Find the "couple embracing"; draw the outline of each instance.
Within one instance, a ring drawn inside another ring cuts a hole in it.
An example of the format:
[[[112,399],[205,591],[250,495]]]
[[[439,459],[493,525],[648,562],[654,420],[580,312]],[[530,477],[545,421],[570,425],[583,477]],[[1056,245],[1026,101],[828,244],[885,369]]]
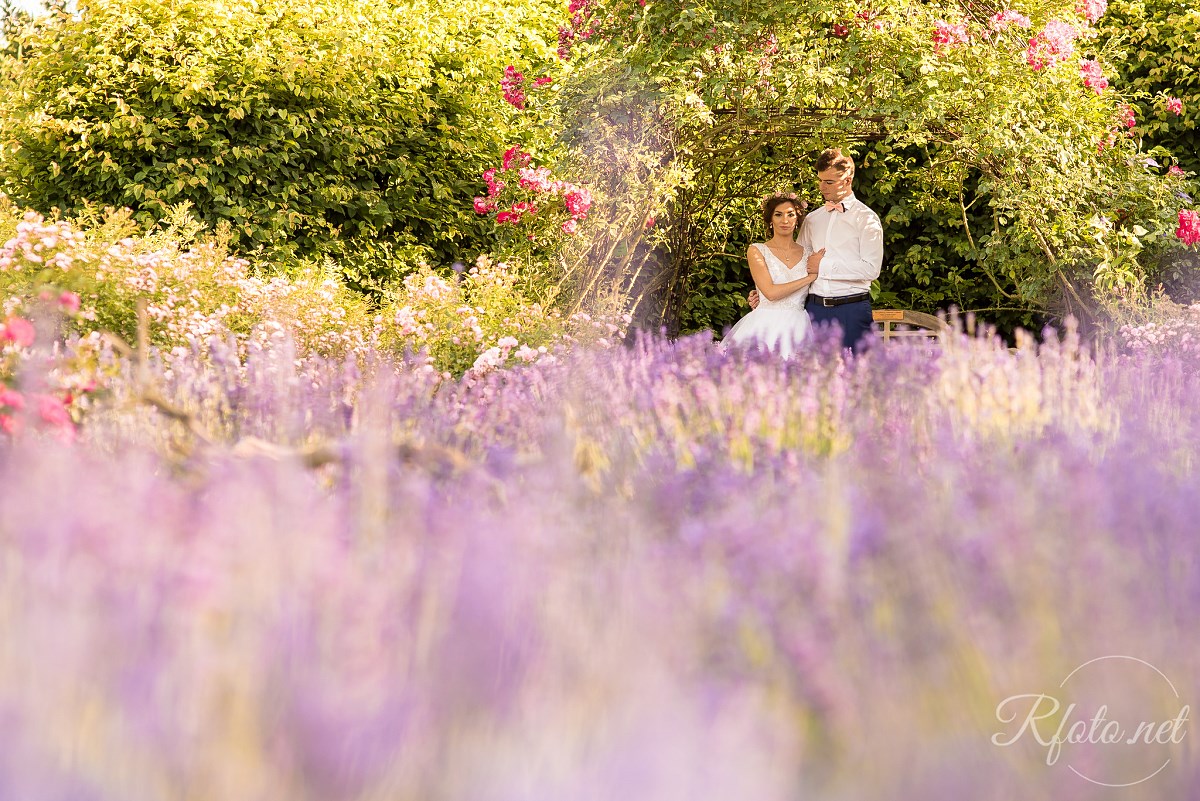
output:
[[[756,288],[749,298],[752,311],[736,323],[724,338],[724,346],[757,344],[769,348],[786,357],[796,352],[812,335],[812,326],[839,325],[843,346],[857,351],[868,344],[863,340],[874,332],[869,287],[880,274],[883,252],[883,231],[878,215],[853,196],[854,161],[836,149],[826,149],[817,160],[817,174],[825,204],[805,216],[803,203],[792,194],[773,195],[764,201],[763,215],[769,238],[765,243],[751,245],[746,256]]]

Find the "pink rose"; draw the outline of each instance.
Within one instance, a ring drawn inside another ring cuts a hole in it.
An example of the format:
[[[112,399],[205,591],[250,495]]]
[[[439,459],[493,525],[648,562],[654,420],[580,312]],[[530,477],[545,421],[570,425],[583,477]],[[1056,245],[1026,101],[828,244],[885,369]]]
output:
[[[519,146],[514,146],[505,151],[502,161],[502,169],[506,171],[512,169],[514,165],[519,168],[528,165],[531,159],[531,155],[520,150]]]
[[[1029,42],[1026,54],[1027,64],[1036,71],[1052,66],[1071,57],[1075,50],[1075,41],[1080,35],[1080,31],[1071,24],[1057,20],[1050,20],[1041,32],[1037,33]]]
[[[1166,104],[1168,111],[1170,111],[1176,115],[1181,115],[1183,110],[1183,103],[1178,97],[1169,97]]]
[[[1107,0],[1080,0],[1077,5],[1076,12],[1082,14],[1087,18],[1090,23],[1094,23],[1102,17],[1106,11],[1107,7]]]
[[[48,395],[37,395],[38,412],[41,419],[44,423],[53,428],[57,436],[64,442],[72,442],[75,435],[75,427],[64,402],[56,397]]]
[[[585,218],[592,204],[593,200],[590,191],[585,188],[577,187],[572,186],[564,195],[564,202],[567,210],[573,218],[577,220]]]
[[[17,391],[4,387],[0,387],[0,407],[6,407],[13,410],[19,411],[24,409],[25,403],[24,397]]]
[[[1080,65],[1080,71],[1085,86],[1095,91],[1097,95],[1101,94],[1109,85],[1109,83],[1104,75],[1100,66],[1095,60],[1083,60]]]
[[[519,182],[522,188],[540,192],[551,192],[553,187],[552,175],[550,169],[543,167],[535,168],[524,167],[519,170]]]
[[[80,297],[75,293],[68,291],[63,291],[58,298],[58,304],[60,308],[67,313],[72,315],[78,312],[81,306]]]
[[[932,36],[936,51],[940,53],[945,48],[968,44],[970,39],[966,24],[953,24],[937,19]]]
[[[1180,210],[1178,218],[1178,227],[1176,233],[1177,238],[1185,245],[1189,246],[1200,243],[1200,214],[1192,210]]]
[[[9,317],[4,326],[0,326],[0,341],[10,341],[21,347],[27,347],[32,345],[35,339],[35,329],[30,322],[19,317]]]
[[[39,416],[43,422],[55,426],[71,425],[71,420],[65,404],[61,399],[51,395],[36,395],[36,399]]]
[[[1016,11],[1008,10],[994,15],[989,22],[989,27],[993,30],[998,32],[1004,30],[1012,25],[1027,29],[1031,27],[1031,22],[1028,18]]]
[[[524,80],[523,74],[517,71],[514,66],[509,65],[505,70],[501,83],[503,94],[506,101],[518,109],[524,109],[525,96],[521,86]]]

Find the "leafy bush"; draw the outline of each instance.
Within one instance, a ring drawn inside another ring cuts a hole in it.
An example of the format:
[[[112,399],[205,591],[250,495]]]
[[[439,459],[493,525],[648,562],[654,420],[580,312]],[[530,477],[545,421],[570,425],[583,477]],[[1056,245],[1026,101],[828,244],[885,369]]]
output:
[[[483,166],[507,146],[509,127],[498,81],[505,62],[548,55],[554,17],[548,3],[508,3],[478,14],[465,3],[432,7],[420,2],[363,3],[352,0],[270,0],[250,5],[211,0],[98,0],[81,5],[79,15],[59,14],[42,19],[25,33],[15,92],[6,92],[0,112],[4,149],[0,170],[9,195],[39,212],[77,213],[86,203],[132,208],[141,224],[162,218],[172,206],[187,201],[206,225],[229,221],[233,247],[336,253],[365,281],[372,279],[370,263],[399,255],[404,263],[449,261],[461,250],[479,252],[488,229],[470,213]],[[479,82],[493,82],[493,90],[477,91]]]
[[[1113,0],[1097,28],[1102,46],[1108,44],[1119,53],[1112,63],[1121,83],[1137,110],[1138,130],[1144,136],[1147,148],[1161,147],[1170,152],[1186,172],[1200,173],[1200,66],[1196,42],[1200,34],[1200,8],[1184,0]],[[1173,96],[1182,103],[1173,110],[1167,100]]]
[[[773,189],[795,189],[816,201],[810,167],[822,146],[850,147],[864,167],[859,184],[885,222],[889,247],[888,275],[879,288],[884,298],[928,311],[954,302],[982,312],[1010,312],[1009,322],[1030,322],[1037,311],[1086,312],[1089,285],[1101,289],[1143,285],[1170,237],[1181,201],[1164,168],[1147,167],[1137,120],[1129,121],[1126,95],[1113,70],[1120,53],[1094,36],[1103,3],[1054,2],[1023,14],[904,1],[861,10],[700,2],[681,15],[672,2],[584,1],[563,37],[570,41],[576,98],[574,128],[601,128],[641,107],[653,109],[662,135],[661,158],[679,165],[682,178],[667,215],[661,241],[671,255],[671,290],[661,311],[664,322],[686,328],[730,322],[741,310],[734,281],[752,226],[754,200]]]

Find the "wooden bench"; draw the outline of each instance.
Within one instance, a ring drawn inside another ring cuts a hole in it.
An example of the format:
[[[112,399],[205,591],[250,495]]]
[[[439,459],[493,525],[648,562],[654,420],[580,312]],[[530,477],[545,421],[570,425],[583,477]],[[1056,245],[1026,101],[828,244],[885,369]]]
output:
[[[877,309],[873,311],[873,320],[879,327],[881,338],[885,340],[920,337],[937,339],[950,328],[943,320],[929,314],[907,310]]]

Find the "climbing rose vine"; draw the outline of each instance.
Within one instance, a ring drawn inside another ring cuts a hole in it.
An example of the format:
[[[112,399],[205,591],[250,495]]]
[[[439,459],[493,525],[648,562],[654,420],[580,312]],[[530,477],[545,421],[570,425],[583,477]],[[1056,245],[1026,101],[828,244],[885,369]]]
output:
[[[1080,30],[1071,24],[1060,20],[1050,20],[1043,29],[1031,39],[1027,51],[1027,62],[1035,71],[1051,67],[1062,61],[1069,59],[1075,52],[1075,41],[1080,37]]]
[[[558,223],[560,230],[569,235],[578,234],[578,223],[587,217],[593,202],[592,195],[588,189],[569,182],[555,179],[551,170],[545,166],[531,167],[532,155],[514,146],[505,151],[500,169],[493,168],[484,172],[482,177],[487,187],[487,195],[474,197],[474,210],[482,216],[495,212],[497,224],[518,226],[528,219],[538,216]],[[564,211],[567,219],[561,220]]]
[[[1176,231],[1176,237],[1184,244],[1188,246],[1194,245],[1200,243],[1200,214],[1192,210],[1180,210],[1178,217],[1178,227]]]
[[[961,23],[957,24],[952,24],[942,20],[936,20],[935,29],[932,37],[934,44],[935,51],[940,53],[945,49],[957,46],[969,44],[970,38],[966,25]]]
[[[1093,60],[1085,60],[1081,62],[1080,71],[1085,86],[1093,90],[1097,95],[1102,94],[1104,90],[1108,88],[1109,83],[1104,75],[1101,67],[1097,61]]]
[[[1085,16],[1089,23],[1096,23],[1103,16],[1107,9],[1107,0],[1084,0],[1077,5],[1077,12]]]

